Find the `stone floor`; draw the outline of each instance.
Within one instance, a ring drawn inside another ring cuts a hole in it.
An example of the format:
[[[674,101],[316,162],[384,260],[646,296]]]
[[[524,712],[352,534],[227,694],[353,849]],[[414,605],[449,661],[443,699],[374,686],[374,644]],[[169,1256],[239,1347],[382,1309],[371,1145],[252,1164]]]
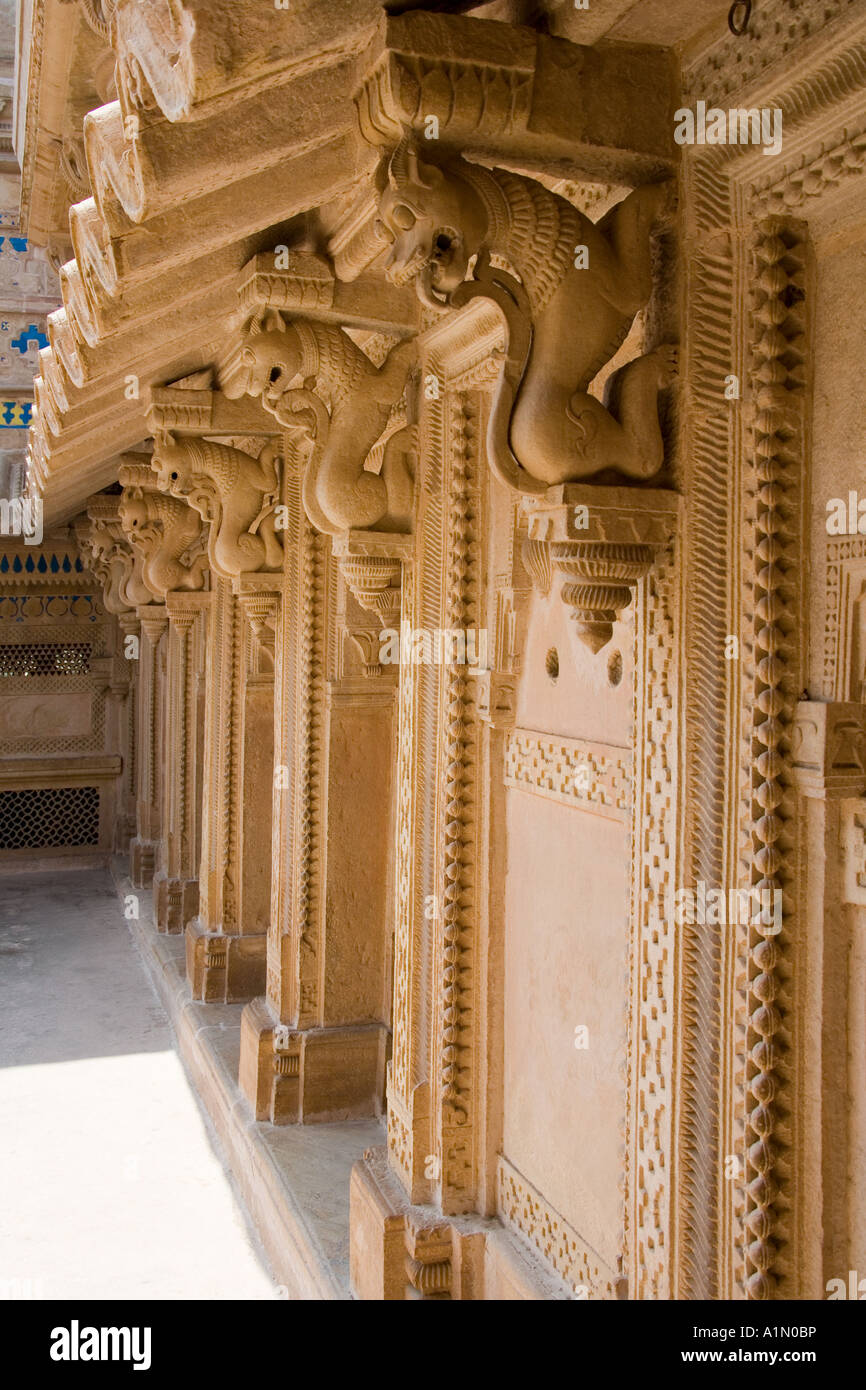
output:
[[[258,1242],[236,1199],[209,1123],[203,1116],[175,1050],[170,1024],[119,910],[117,895],[107,869],[0,878],[0,1233],[0,1298],[265,1299],[281,1296]]]

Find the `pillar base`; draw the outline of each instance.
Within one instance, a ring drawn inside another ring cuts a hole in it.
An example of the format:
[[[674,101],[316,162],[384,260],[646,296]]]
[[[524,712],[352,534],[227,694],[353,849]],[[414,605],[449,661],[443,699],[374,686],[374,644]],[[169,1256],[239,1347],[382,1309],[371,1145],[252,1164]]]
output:
[[[243,1002],[253,998],[264,989],[266,973],[266,934],[242,936],[210,932],[196,919],[186,925],[186,949],[187,977],[193,998],[205,1002]]]
[[[486,1230],[480,1219],[463,1218],[453,1221],[441,1216],[433,1206],[412,1206],[388,1163],[386,1148],[369,1149],[361,1160],[354,1165],[350,1182],[350,1281],[357,1298],[370,1301],[453,1300],[478,1300],[484,1297]]]
[[[153,882],[154,914],[157,928],[161,933],[172,934],[182,934],[186,924],[198,912],[199,886],[197,879],[168,878],[162,875],[156,875]]]
[[[259,997],[246,1006],[242,1014],[239,1084],[254,1110],[257,1119],[279,1124],[327,1122],[383,1114],[384,1071],[389,1034],[383,1024],[370,1023],[300,1031],[278,1023],[265,997]]]
[[[131,883],[134,888],[143,889],[150,887],[153,879],[155,868],[157,845],[155,841],[146,840],[136,835],[129,844],[129,870]]]

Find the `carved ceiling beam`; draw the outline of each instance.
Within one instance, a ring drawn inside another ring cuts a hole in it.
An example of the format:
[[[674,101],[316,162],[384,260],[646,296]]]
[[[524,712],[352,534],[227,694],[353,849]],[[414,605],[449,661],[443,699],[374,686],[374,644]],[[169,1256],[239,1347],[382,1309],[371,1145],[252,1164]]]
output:
[[[128,220],[119,202],[103,190],[103,211],[90,199],[70,210],[70,230],[76,259],[91,290],[97,297],[125,294],[130,287],[162,277],[179,266],[194,260],[206,267],[207,259],[229,245],[241,250],[234,267],[242,264],[246,239],[261,237],[262,229],[282,225],[344,191],[365,167],[371,167],[370,151],[358,129],[336,129],[324,145],[298,151],[265,168],[254,167],[246,178],[225,184],[212,177],[196,200],[193,224],[186,202],[176,203],[137,225]]]
[[[669,51],[626,43],[588,48],[529,29],[466,16],[414,13],[383,18],[361,64],[366,73],[356,98],[361,128],[372,145],[395,145],[408,129],[461,150],[551,172],[556,165],[577,175],[628,184],[658,177],[672,167],[675,156],[672,115],[676,102],[676,71]],[[629,100],[611,100],[611,92],[628,92]]]
[[[173,125],[159,113],[125,113],[117,100],[89,113],[84,120],[84,144],[93,192],[99,211],[115,235],[124,228],[116,222],[118,207],[134,224],[151,218],[180,203],[202,196],[218,185],[248,178],[250,171],[276,165],[302,151],[309,152],[330,142],[341,133],[355,129],[354,113],[347,96],[356,81],[353,61],[346,60],[341,64],[299,74],[213,113],[209,118]]]
[[[125,112],[158,107],[170,121],[181,121],[193,114],[198,118],[249,93],[266,89],[282,79],[288,70],[304,71],[341,62],[364,46],[381,11],[378,0],[351,0],[347,3],[322,4],[320,0],[294,0],[285,8],[252,0],[217,3],[212,0],[117,0],[111,38],[118,60],[118,88]]]

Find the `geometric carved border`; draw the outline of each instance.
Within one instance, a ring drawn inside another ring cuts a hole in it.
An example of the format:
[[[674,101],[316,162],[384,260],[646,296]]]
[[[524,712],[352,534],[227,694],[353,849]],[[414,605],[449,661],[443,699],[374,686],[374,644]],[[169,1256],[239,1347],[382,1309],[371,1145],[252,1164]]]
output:
[[[497,1173],[497,1212],[503,1223],[530,1244],[572,1289],[581,1288],[589,1298],[611,1300],[625,1297],[627,1281],[610,1269],[519,1172],[503,1158],[499,1157]]]
[[[537,733],[526,729],[515,729],[508,737],[505,750],[505,781],[507,786],[624,822],[629,816],[632,788],[632,755],[629,749],[611,745]]]

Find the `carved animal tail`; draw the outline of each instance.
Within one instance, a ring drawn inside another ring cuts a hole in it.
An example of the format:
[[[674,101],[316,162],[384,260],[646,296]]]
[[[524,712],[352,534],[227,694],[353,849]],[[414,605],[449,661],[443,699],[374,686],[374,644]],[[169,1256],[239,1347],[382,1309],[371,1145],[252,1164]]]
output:
[[[548,484],[529,476],[512,449],[510,439],[510,425],[517,399],[528,367],[532,344],[532,323],[530,307],[524,287],[505,271],[491,267],[489,252],[484,247],[477,256],[473,280],[460,286],[451,297],[452,306],[459,307],[479,296],[493,300],[501,310],[506,321],[507,337],[506,352],[488,423],[487,447],[490,466],[497,477],[508,487],[522,493],[539,494],[546,491]]]

